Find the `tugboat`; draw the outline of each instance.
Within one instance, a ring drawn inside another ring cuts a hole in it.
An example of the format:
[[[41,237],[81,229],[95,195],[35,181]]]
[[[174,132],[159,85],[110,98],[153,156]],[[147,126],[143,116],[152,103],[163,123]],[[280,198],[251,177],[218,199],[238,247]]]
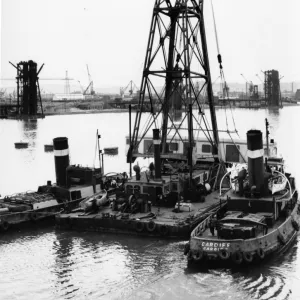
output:
[[[237,166],[231,169],[223,178],[230,176],[231,188],[224,192],[220,191],[220,201],[226,201],[226,205],[221,208],[214,214],[209,216],[192,231],[189,242],[184,249],[189,263],[211,264],[215,261],[231,263],[238,265],[245,263],[250,264],[255,261],[261,261],[273,253],[285,250],[296,237],[299,230],[300,220],[300,205],[298,201],[298,195],[295,185],[295,179],[290,173],[286,173],[284,167],[284,160],[276,155],[276,149],[267,149],[267,157],[263,160],[262,134],[260,130],[249,130],[247,134],[248,156],[248,164],[244,166]],[[267,131],[268,140],[268,123],[266,119]]]
[[[58,213],[71,210],[77,208],[79,203],[87,197],[93,196],[94,194],[99,193],[105,188],[110,192],[115,191],[116,187],[111,188],[109,183],[114,178],[122,176],[122,174],[115,174],[115,176],[103,176],[103,170],[100,164],[100,168],[91,168],[74,165],[70,166],[68,140],[65,136],[53,139],[54,154],[56,177],[56,184],[52,184],[48,180],[47,185],[39,186],[37,192],[28,192],[16,194],[10,196],[6,196],[0,200],[0,229],[5,232],[12,226],[14,227],[29,221],[35,222],[42,219],[53,217]]]

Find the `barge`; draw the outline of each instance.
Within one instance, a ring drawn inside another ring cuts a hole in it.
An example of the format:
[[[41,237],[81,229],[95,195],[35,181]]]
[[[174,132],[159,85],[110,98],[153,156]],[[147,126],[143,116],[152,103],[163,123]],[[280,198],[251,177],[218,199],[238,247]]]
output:
[[[143,236],[156,236],[168,238],[178,238],[187,239],[194,227],[208,216],[216,212],[219,208],[223,207],[226,201],[220,201],[216,191],[212,192],[208,183],[205,184],[205,176],[209,176],[212,171],[211,167],[207,166],[193,172],[193,181],[195,184],[194,189],[182,187],[188,183],[188,174],[183,171],[182,173],[170,174],[164,173],[159,179],[146,171],[141,173],[137,170],[137,174],[125,182],[123,192],[117,192],[109,197],[109,201],[106,205],[99,207],[95,207],[94,211],[75,210],[75,212],[57,214],[56,219],[56,228],[65,230],[88,231],[120,233]]]

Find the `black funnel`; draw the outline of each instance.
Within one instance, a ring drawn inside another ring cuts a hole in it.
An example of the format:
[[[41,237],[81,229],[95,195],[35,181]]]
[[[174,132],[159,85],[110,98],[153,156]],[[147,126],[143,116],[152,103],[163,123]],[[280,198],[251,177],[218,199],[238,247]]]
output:
[[[59,186],[66,186],[67,181],[66,178],[66,169],[69,165],[69,154],[68,139],[65,137],[59,137],[53,139],[54,151],[55,166],[56,176],[56,184]]]
[[[259,130],[250,130],[247,132],[248,164],[249,180],[250,188],[255,186],[257,191],[259,191],[263,196],[264,190],[264,162],[263,157],[264,153],[263,146],[262,132]]]
[[[154,154],[154,158],[155,174],[155,178],[157,179],[161,179],[161,165],[160,148],[160,144],[159,129],[153,129],[153,138]]]

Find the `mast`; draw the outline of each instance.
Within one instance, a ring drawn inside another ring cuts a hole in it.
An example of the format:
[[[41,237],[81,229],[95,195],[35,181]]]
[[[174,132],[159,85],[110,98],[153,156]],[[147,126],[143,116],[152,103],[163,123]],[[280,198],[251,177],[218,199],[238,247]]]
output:
[[[170,20],[169,39],[170,39],[169,44],[169,51],[167,67],[166,72],[166,79],[165,100],[162,109],[162,119],[163,117],[162,126],[162,134],[161,143],[162,153],[166,153],[167,124],[168,125],[169,104],[173,91],[173,75],[174,65],[173,67],[174,59],[175,39],[176,27],[176,23],[178,19],[179,13],[179,9],[177,5],[176,7],[172,7],[169,11]]]
[[[267,152],[267,156],[269,156],[269,129],[268,131],[269,127],[269,123],[266,117],[265,119],[266,134],[266,138]]]
[[[217,154],[218,152],[219,139],[218,132],[218,128],[216,119],[216,115],[215,111],[213,94],[211,78],[209,62],[206,37],[204,22],[203,12],[204,0],[200,1],[201,3],[201,9],[198,14],[201,14],[200,23],[200,29],[202,44],[203,57],[205,66],[205,69],[204,67],[207,83],[207,91],[208,101],[211,118],[213,132],[214,140],[214,153]]]
[[[213,99],[213,95],[203,15],[203,0],[156,0],[154,6],[150,29],[140,90],[138,107],[126,162],[133,162],[142,153],[138,153],[139,145],[151,128],[159,128],[161,132],[161,151],[163,156],[177,154],[170,151],[168,144],[178,140],[189,147],[182,157],[178,154],[179,159],[187,158],[187,152],[191,158],[195,142],[193,134],[195,129],[202,130],[214,149],[213,153],[217,153],[219,138]],[[205,89],[207,93],[213,132],[212,136],[205,118],[203,109],[204,99],[202,93]],[[142,111],[146,103],[151,107],[151,118],[145,127],[145,132],[140,132]],[[174,108],[178,109],[182,108],[183,115],[179,125],[173,113]],[[161,119],[161,126],[157,123]],[[199,121],[199,116],[204,119]],[[197,110],[197,114],[193,114]]]

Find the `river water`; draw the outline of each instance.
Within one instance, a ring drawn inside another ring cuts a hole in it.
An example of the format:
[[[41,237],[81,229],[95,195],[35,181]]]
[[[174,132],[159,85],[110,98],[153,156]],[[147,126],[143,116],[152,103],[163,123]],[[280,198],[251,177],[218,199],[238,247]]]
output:
[[[40,228],[26,228],[0,235],[0,299],[165,299],[300,299],[300,252],[298,239],[287,252],[260,265],[236,270],[224,269],[195,270],[187,268],[186,259],[182,254],[185,241],[168,241],[150,238],[138,238],[123,235],[67,232],[55,230],[53,226],[44,226]],[[100,147],[119,146],[119,156],[105,156],[105,173],[113,171],[128,171],[125,153],[125,137],[128,133],[128,113],[102,113],[47,117],[36,122],[11,120],[0,120],[0,192],[2,196],[22,191],[33,190],[48,180],[55,182],[55,174],[53,153],[44,153],[44,144],[50,143],[54,137],[67,136],[69,141],[71,163],[91,166],[99,164],[95,156],[96,130],[101,134]],[[264,129],[264,119],[269,119],[271,136],[278,144],[278,151],[284,156],[289,170],[300,181],[300,160],[298,152],[300,141],[297,129],[297,123],[300,112],[300,107],[291,106],[280,109],[263,109],[259,110],[233,109],[232,114],[240,137],[246,140],[246,131],[250,129]],[[232,130],[233,122],[229,110],[217,110],[217,116],[219,129],[226,129],[228,125]],[[26,141],[30,144],[27,149],[14,149],[14,141]],[[141,166],[150,163],[147,159],[140,161]]]

